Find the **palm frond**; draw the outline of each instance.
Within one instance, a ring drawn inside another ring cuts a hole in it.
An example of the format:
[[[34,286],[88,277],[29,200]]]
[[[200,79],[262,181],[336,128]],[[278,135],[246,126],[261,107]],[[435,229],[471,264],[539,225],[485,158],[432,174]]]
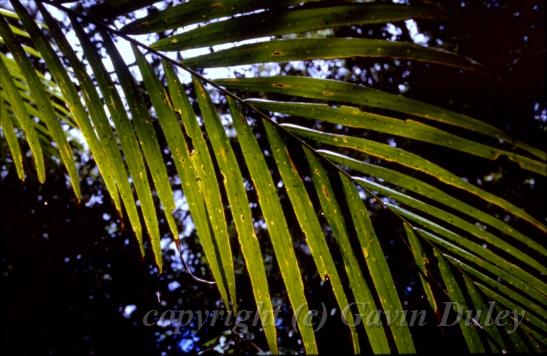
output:
[[[460,155],[491,161],[504,157],[539,177],[547,175],[546,152],[513,139],[497,127],[471,117],[433,105],[359,85],[332,80],[287,76],[209,80],[198,73],[202,68],[298,60],[367,57],[400,58],[474,71],[485,69],[478,62],[455,53],[408,43],[365,38],[339,38],[316,31],[352,25],[363,26],[420,17],[434,19],[443,13],[438,9],[382,4],[333,4],[327,1],[272,1],[234,0],[215,2],[192,0],[131,22],[119,31],[96,19],[127,15],[156,1],[105,1],[90,10],[90,17],[50,1],[36,1],[45,24],[38,23],[18,0],[10,1],[16,13],[0,8],[0,101],[1,125],[19,177],[25,178],[23,141],[28,143],[40,182],[45,179],[44,147],[56,143],[76,196],[80,198],[79,177],[64,123],[76,127],[85,139],[119,215],[127,215],[143,255],[147,252],[140,213],[156,264],[162,269],[160,210],[176,242],[180,231],[174,216],[174,175],[178,176],[207,261],[225,307],[237,309],[234,239],[239,244],[270,351],[278,352],[273,306],[257,222],[263,221],[306,352],[318,352],[296,242],[303,235],[320,277],[329,281],[339,307],[345,314],[355,353],[360,352],[359,333],[364,331],[374,353],[412,353],[417,350],[410,327],[397,323],[357,327],[350,308],[354,301],[361,317],[374,310],[403,313],[403,305],[397,279],[362,196],[367,196],[400,219],[400,230],[431,309],[438,314],[442,300],[452,300],[468,310],[485,308],[485,299],[494,300],[505,307],[526,312],[519,335],[485,324],[479,316],[475,326],[460,324],[469,352],[527,350],[524,340],[539,351],[547,345],[546,268],[542,262],[547,250],[538,236],[547,234],[546,224],[506,199],[465,181],[442,165],[404,147],[394,147],[366,134],[376,132],[449,149]],[[176,51],[236,42],[233,47],[178,61],[160,51]],[[53,5],[67,14],[79,43],[70,43],[45,4]],[[197,24],[202,26],[167,37],[147,46],[129,35],[153,34]],[[528,224],[526,234],[495,214],[488,204]],[[137,66],[131,69],[118,45],[120,40],[129,41]],[[187,88],[179,76],[179,68],[190,74],[193,85]],[[244,100],[234,92],[261,94],[260,98]],[[89,24],[97,26],[98,36],[89,34]],[[97,45],[96,38],[101,40],[106,59]],[[473,205],[459,194],[475,198]],[[266,35],[270,41],[256,42]],[[239,44],[246,39],[257,43]]]

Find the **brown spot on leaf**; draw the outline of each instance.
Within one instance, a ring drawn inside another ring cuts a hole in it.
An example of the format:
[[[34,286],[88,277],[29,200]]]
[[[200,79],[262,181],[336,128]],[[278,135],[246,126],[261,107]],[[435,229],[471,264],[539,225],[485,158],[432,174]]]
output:
[[[321,188],[326,199],[329,200],[330,200],[330,199],[327,187],[326,186],[322,186],[322,188]]]
[[[291,85],[284,83],[274,83],[273,82],[272,87],[276,88],[280,88],[282,89],[291,87],[289,86]]]
[[[287,148],[286,146],[285,149],[284,149],[288,159],[290,165],[293,172],[298,172],[297,168],[294,162],[291,157]]]
[[[279,50],[276,50],[272,51],[271,55],[275,57],[281,56],[285,53],[283,51]]]

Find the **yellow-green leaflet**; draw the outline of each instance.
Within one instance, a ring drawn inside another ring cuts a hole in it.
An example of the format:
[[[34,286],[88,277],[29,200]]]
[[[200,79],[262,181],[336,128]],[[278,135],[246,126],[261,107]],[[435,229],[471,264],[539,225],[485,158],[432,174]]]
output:
[[[32,95],[29,90],[28,86],[25,81],[25,77],[20,71],[14,59],[8,57],[1,53],[0,54],[0,58],[5,66],[9,75],[11,75],[11,80],[18,92],[18,96],[23,99],[23,103],[29,115],[39,117],[40,115],[34,106],[36,104]],[[42,81],[43,84],[47,91],[48,96],[55,112],[59,117],[63,121],[72,128],[78,127],[77,126],[71,114],[62,103],[66,104],[65,98],[62,95],[57,85],[53,82],[47,79],[40,72],[36,71],[35,72]]]
[[[433,290],[430,283],[426,277],[431,278],[431,274],[428,265],[428,260],[424,253],[423,249],[413,230],[413,229],[410,225],[405,223],[404,227],[408,242],[416,264],[420,272],[419,274],[422,286],[429,303],[436,314],[439,310],[439,308],[434,295]]]
[[[14,80],[15,86],[19,89],[18,93],[23,100],[24,98],[24,104],[28,113],[32,116],[39,117],[39,112],[35,106],[34,108],[35,103],[32,95],[28,92],[28,88],[25,83],[20,80]],[[71,128],[76,128],[77,126],[72,116],[68,110],[59,103],[55,102],[51,102],[53,107],[56,115],[62,120]],[[50,100],[54,96],[57,94],[52,94],[50,90]],[[12,73],[13,77],[19,79],[17,76]],[[70,143],[73,144],[73,142]]]
[[[68,60],[80,85],[81,93],[86,105],[95,130],[105,152],[105,156],[108,161],[117,187],[123,202],[131,225],[133,230],[138,237],[142,235],[142,228],[137,208],[131,187],[129,183],[127,170],[120,151],[111,126],[104,110],[103,104],[91,79],[88,75],[84,65],[79,59],[72,49],[59,27],[48,11],[44,9],[41,3],[37,4],[47,24],[61,51]]]
[[[0,15],[10,18],[14,19],[18,19],[18,18],[17,14],[11,11],[1,8],[0,9]]]
[[[547,274],[547,268],[541,263],[536,260],[527,253],[519,249],[515,246],[467,221],[466,221],[451,213],[428,204],[375,182],[363,178],[355,177],[354,179],[360,184],[380,193],[381,194],[396,200],[401,203],[418,210],[424,213],[437,218],[444,223],[451,224],[454,228],[463,230],[477,237],[492,246],[503,251],[509,255],[514,257],[543,274]]]
[[[40,143],[44,154],[49,157],[58,157],[58,153],[56,149],[51,144],[52,139],[46,127],[42,123],[31,120],[32,129],[34,129],[37,136],[38,143]],[[4,100],[2,104],[6,106],[7,114],[12,118],[12,123],[16,129],[22,130],[22,128],[14,114],[9,102]],[[25,107],[28,111],[31,116],[36,116],[34,113],[36,110],[29,106],[25,105]],[[77,150],[81,148],[77,142],[73,142],[73,146],[76,146]]]
[[[338,273],[314,208],[302,180],[285,144],[281,138],[276,128],[272,123],[265,121],[264,125],[267,137],[271,148],[286,191],[289,197],[294,212],[299,222],[301,228],[306,237],[306,240],[321,278],[330,280],[331,285],[341,311],[343,312],[351,332],[354,350],[356,354],[360,353],[359,341],[357,333],[355,329],[355,321],[353,315],[350,311],[349,303],[344,290],[342,282]]]
[[[196,182],[196,175],[193,169],[188,148],[176,115],[171,106],[168,95],[160,82],[154,74],[152,69],[144,57],[136,47],[133,47],[133,51],[137,59],[138,64],[150,97],[159,121],[174,159],[178,172],[190,199],[188,201],[191,208],[198,209],[195,214],[205,214],[203,198],[195,188]],[[216,247],[212,241],[205,242],[210,245],[207,249],[211,255],[207,258],[216,264],[219,258],[222,265],[222,273],[220,268],[215,266],[218,271],[215,278],[225,278],[234,306],[236,302],[234,268],[229,238],[226,234],[216,237]],[[226,306],[229,308],[229,301],[224,294]],[[215,253],[216,248],[223,253]],[[204,221],[208,221],[206,215]],[[221,294],[226,292],[221,290]]]
[[[547,232],[547,227],[540,221],[536,219],[520,208],[502,198],[481,189],[463,180],[454,174],[443,168],[413,153],[386,144],[363,138],[329,133],[319,131],[296,125],[288,124],[281,125],[297,135],[310,138],[321,143],[355,150],[419,171],[429,175],[444,183],[466,191],[484,200],[493,204],[522,219],[527,221],[544,232]]]
[[[32,35],[32,39],[37,49],[41,52],[50,72],[57,82],[77,126],[81,131],[87,144],[88,144],[103,178],[104,182],[118,212],[121,212],[121,204],[115,182],[112,174],[113,166],[107,158],[103,149],[96,135],[87,112],[84,108],[81,102],[77,91],[73,83],[69,77],[63,65],[52,48],[49,41],[40,30],[26,10],[18,0],[14,0],[11,2],[28,32]]]
[[[126,111],[113,83],[94,47],[81,26],[75,18],[71,17],[71,22],[81,44],[86,58],[93,71],[99,87],[102,93],[118,134],[127,166],[141,204],[144,217],[151,235],[158,236],[155,210],[152,203],[150,188],[142,156],[134,130],[126,114]],[[138,229],[137,237],[142,255],[144,253],[144,247],[142,234]],[[153,210],[149,209],[151,204]]]
[[[354,159],[350,157],[328,150],[318,150],[323,156],[329,160],[371,177],[382,179],[388,183],[396,185],[408,191],[414,192],[422,196],[444,205],[481,222],[489,225],[520,242],[546,256],[547,256],[547,248],[539,242],[521,233],[511,226],[503,221],[470,205],[421,180],[395,170]]]
[[[359,263],[353,251],[345,221],[342,215],[341,210],[328,177],[326,171],[313,152],[306,148],[304,150],[310,166],[310,169],[316,192],[320,200],[323,212],[333,232],[334,236],[341,251],[345,269],[349,280],[349,284],[354,294],[358,309],[362,318],[365,317],[372,311],[378,310],[372,294],[365,280],[360,268]],[[364,323],[365,329],[373,352],[385,354],[391,353],[384,327],[376,325],[367,325],[370,323]]]
[[[25,52],[30,55],[37,58],[42,58],[41,54],[37,50],[33,48],[23,44],[22,47]],[[0,37],[0,44],[5,44],[5,43],[1,36]],[[13,29],[11,26],[10,28],[13,30]]]
[[[547,313],[543,307],[537,303],[507,287],[495,279],[490,277],[465,263],[449,255],[445,254],[446,259],[455,266],[466,272],[467,274],[497,290],[497,291],[519,303],[526,308],[528,312],[534,313],[547,321]]]
[[[3,98],[7,99],[18,123],[25,133],[34,161],[39,181],[44,183],[45,179],[45,173],[44,160],[42,150],[34,124],[29,115],[25,107],[23,100],[13,82],[4,63],[4,59],[0,56],[0,86],[2,87],[3,93],[2,98],[0,98],[0,104],[4,106],[1,102]]]
[[[14,34],[25,38],[30,39],[31,37],[28,32],[24,31],[19,28],[12,25],[10,25],[10,28]]]
[[[306,352],[314,354],[317,350],[313,327],[309,323],[310,314],[304,292],[304,288],[291,236],[275,186],[261,149],[247,123],[245,118],[235,103],[228,97],[233,123],[238,135],[240,145],[254,186],[257,192],[259,204],[264,217],[277,260],[296,318]],[[218,122],[217,129],[222,128]]]
[[[5,8],[0,8],[0,15],[6,17],[6,18],[10,18],[15,20],[19,20],[19,17],[17,13],[10,10],[4,9]],[[35,21],[36,24],[40,27],[44,29],[48,29],[48,27],[43,23],[39,21]]]
[[[16,62],[13,58],[8,57],[4,54],[0,52],[0,58],[2,58],[6,67],[13,78],[19,79],[19,81],[15,81],[17,87],[21,89],[21,92],[28,92],[28,87],[24,76],[21,71]],[[57,99],[64,102],[65,100],[60,91],[56,83],[46,78],[42,73],[37,70],[34,70],[35,73],[42,82],[53,102]],[[68,111],[65,107],[61,106],[56,102],[54,102],[53,105],[56,110],[60,113],[64,114],[68,114]],[[69,119],[71,118],[68,116],[63,118]]]
[[[53,139],[58,146],[61,158],[68,172],[73,190],[78,200],[82,198],[79,183],[79,175],[74,160],[71,148],[64,133],[59,120],[54,111],[45,88],[36,74],[30,62],[13,34],[4,18],[0,16],[0,35],[4,40],[26,80],[30,91],[39,109],[40,117],[46,124],[50,132]]]
[[[25,174],[23,166],[23,162],[21,150],[15,131],[12,120],[9,116],[7,110],[7,105],[2,102],[2,97],[0,97],[0,127],[5,137],[8,144],[9,149],[11,153],[12,159],[15,166],[18,177],[22,182],[25,178]]]
[[[417,224],[427,228],[452,242],[461,246],[490,262],[494,263],[498,266],[514,276],[519,278],[523,281],[532,285],[532,287],[544,294],[547,294],[547,287],[545,283],[532,274],[527,272],[520,266],[497,254],[491,250],[486,248],[480,244],[463,237],[458,234],[443,227],[421,216],[389,203],[384,203],[394,211]],[[377,189],[360,179],[357,183],[363,184],[371,189]]]
[[[523,307],[519,305],[489,288],[482,284],[477,282],[475,282],[478,288],[488,297],[498,302],[503,305],[507,308],[513,311],[519,311],[519,314],[523,314]],[[541,330],[547,330],[547,322],[531,313],[524,313],[524,320],[535,326]]]
[[[266,279],[266,275],[262,273],[264,266],[259,243],[254,230],[252,216],[241,172],[234,153],[212,103],[203,86],[194,77],[194,86],[196,90],[197,97],[203,119],[220,171],[223,176],[223,180],[243,254],[244,254],[253,285],[253,290],[257,303],[258,309],[262,308],[260,302],[264,303],[264,314],[260,313],[261,317],[272,353],[277,353],[277,344],[275,330],[275,323],[272,305]],[[293,285],[288,285],[289,295],[293,294]]]
[[[445,147],[489,160],[495,160],[503,156],[516,163],[522,168],[541,175],[547,175],[547,164],[512,152],[485,145],[475,141],[448,132],[411,119],[403,120],[363,111],[356,107],[342,106],[335,108],[325,104],[294,102],[286,102],[259,100],[247,100],[250,104],[257,108],[314,120],[318,120],[350,127],[370,130],[390,134]]]
[[[464,281],[467,292],[472,302],[473,310],[481,311],[478,316],[478,320],[483,329],[489,336],[487,340],[490,350],[495,353],[500,353],[505,350],[507,353],[508,349],[496,325],[486,322],[486,313],[488,309],[479,291],[474,284],[470,277],[465,274],[463,274]]]
[[[383,251],[380,245],[367,210],[358,192],[350,178],[340,172],[340,178],[342,182],[345,195],[361,248],[364,257],[382,306],[387,315],[392,316],[394,320],[390,321],[390,328],[397,347],[398,352],[402,354],[409,354],[416,353],[413,340],[406,320],[396,320],[396,316],[405,315],[388,265]]]
[[[174,209],[173,196],[166,173],[161,171],[163,167],[159,145],[155,140],[155,136],[150,122],[144,123],[149,114],[138,91],[134,80],[109,35],[105,32],[101,32],[104,45],[112,61],[116,75],[119,81],[130,109],[134,130],[148,164],[152,167],[150,171],[160,198],[166,209],[165,215],[171,216]],[[155,261],[161,272],[162,268],[162,256],[160,242],[159,226],[155,207],[143,157],[139,154],[136,158],[136,171],[139,176],[135,177],[135,173],[131,172],[141,205],[145,222],[151,243]],[[174,220],[169,225],[172,229],[175,224]],[[166,204],[163,199],[170,201]],[[124,117],[127,118],[126,111]],[[128,121],[126,125],[131,125]]]
[[[236,308],[237,304],[235,286],[235,276],[232,253],[220,189],[216,177],[215,169],[206,143],[203,137],[195,115],[182,86],[173,69],[165,60],[163,66],[166,73],[170,96],[173,109],[166,107],[162,109],[164,115],[161,124],[175,159],[175,164],[183,185],[192,216],[195,222],[199,237],[220,293],[227,308],[230,308],[230,297],[232,308]],[[154,82],[154,88],[163,94],[155,99],[157,105],[171,105],[159,82]],[[185,129],[193,148],[191,153],[181,130]],[[175,113],[182,118],[184,128],[181,128]]]
[[[361,107],[377,108],[391,112],[406,114],[430,121],[438,122],[452,126],[461,128],[505,141],[536,156],[542,160],[547,162],[547,155],[543,150],[529,146],[519,141],[514,142],[513,138],[503,131],[489,124],[460,113],[454,112],[438,106],[364,86],[336,80],[297,76],[273,76],[267,77],[217,79],[215,82],[229,89],[235,89],[252,92],[275,93],[296,97],[351,104]]]
[[[109,40],[105,40],[105,45],[113,62],[119,80],[124,92],[126,100],[132,114],[132,122],[153,181],[160,201],[163,207],[165,217],[174,239],[178,240],[178,229],[173,217],[173,213],[175,209],[175,205],[168,175],[163,160],[161,149],[147,108],[144,104],[144,99],[138,90],[134,80],[129,72],[123,64],[123,60],[117,51]],[[160,267],[161,265],[161,251],[159,237],[152,234],[151,237],[153,250]]]
[[[415,231],[422,237],[434,244],[445,249],[451,253],[456,255],[474,264],[502,279],[516,288],[523,292],[528,296],[535,299],[535,303],[543,303],[545,306],[545,295],[526,282],[525,282],[484,259],[445,240],[440,237],[420,228],[415,228]]]
[[[450,300],[454,303],[452,306],[458,313],[470,309],[467,304],[464,296],[459,286],[457,281],[452,272],[450,267],[440,252],[436,249],[434,249],[434,253],[437,260],[437,264],[443,281],[447,289]],[[476,327],[472,325],[467,324],[465,318],[463,318],[459,321],[459,325],[467,345],[470,353],[484,353],[485,351]]]

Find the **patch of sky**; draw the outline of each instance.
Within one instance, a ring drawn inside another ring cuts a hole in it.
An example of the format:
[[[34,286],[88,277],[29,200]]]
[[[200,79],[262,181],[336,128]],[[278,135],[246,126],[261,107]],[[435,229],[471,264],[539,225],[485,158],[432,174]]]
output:
[[[391,41],[397,41],[399,38],[403,33],[402,29],[398,26],[397,26],[392,23],[387,23],[385,27],[385,31],[391,36],[387,38]]]
[[[410,20],[405,20],[405,24],[409,33],[410,36],[413,42],[419,45],[425,46],[429,46],[428,45],[430,38],[429,36],[419,31],[418,25],[416,21],[412,19],[408,19]]]

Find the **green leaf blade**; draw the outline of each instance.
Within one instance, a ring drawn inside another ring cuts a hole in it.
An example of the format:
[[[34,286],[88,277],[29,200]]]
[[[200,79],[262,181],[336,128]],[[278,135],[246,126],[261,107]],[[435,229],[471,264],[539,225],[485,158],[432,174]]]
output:
[[[194,187],[197,183],[188,148],[179,123],[168,96],[162,85],[155,75],[144,57],[137,48],[132,46],[141,72],[163,131],[172,154],[191,208],[200,221],[200,231],[204,232],[207,219],[203,197]],[[204,241],[208,254],[207,258],[210,264],[214,264],[213,268],[216,280],[225,279],[233,305],[236,303],[234,266],[229,238],[225,231],[215,235],[216,247],[209,234]],[[220,285],[227,309],[230,304],[223,286],[224,281]],[[215,248],[223,252],[217,254]],[[216,263],[219,259],[222,267]]]
[[[390,271],[383,251],[380,245],[366,207],[360,197],[358,192],[350,178],[340,173],[346,200],[348,204],[360,244],[362,252],[366,262],[376,290],[379,296],[383,309],[391,315],[404,315],[403,307],[398,295],[393,278]],[[409,354],[416,353],[416,351],[411,333],[406,321],[390,322],[390,328],[399,353],[404,354]]]
[[[483,257],[472,253],[468,250],[466,250],[434,234],[420,228],[414,227],[415,231],[421,236],[437,246],[442,248],[486,270],[504,280],[513,287],[520,290],[526,295],[535,300],[535,303],[542,303],[545,307],[545,294],[537,289],[528,282],[526,282],[501,268],[496,264],[483,258]]]
[[[258,195],[258,199],[268,230],[279,266],[289,295],[290,301],[295,311],[299,328],[304,344],[307,353],[318,353],[313,329],[307,322],[309,311],[304,292],[304,288],[292,241],[291,236],[275,186],[270,174],[269,169],[262,152],[242,113],[232,99],[228,97],[228,102],[231,110],[233,122],[239,137],[239,142],[253,182]]]
[[[94,73],[98,86],[106,100],[105,101],[117,131],[128,169],[137,193],[137,197],[141,200],[141,207],[147,209],[142,211],[151,236],[159,236],[154,227],[156,220],[155,208],[153,211],[149,210],[151,204],[153,208],[151,193],[142,156],[134,130],[127,116],[124,106],[114,85],[94,47],[79,23],[74,17],[71,17],[71,22],[87,59]],[[131,224],[136,231],[136,236],[139,243],[141,254],[144,254],[144,244],[141,230],[139,229],[140,225]]]
[[[495,325],[491,325],[491,323],[487,323],[486,318],[485,312],[488,310],[484,301],[479,291],[472,281],[470,277],[465,274],[463,274],[464,281],[467,292],[473,304],[474,310],[481,311],[479,315],[479,321],[484,331],[489,335],[488,341],[487,339],[491,351],[495,353],[506,352],[508,351],[507,347],[498,329]]]
[[[49,100],[46,90],[35,72],[29,60],[3,17],[0,17],[0,34],[17,63],[28,84],[31,93],[38,107],[40,114],[40,118],[45,122],[52,137],[58,146],[61,158],[69,175],[71,184],[76,197],[79,201],[81,198],[81,194],[79,182],[79,175],[77,171],[72,152],[65,133],[62,128]]]
[[[164,214],[174,234],[174,239],[178,239],[178,231],[172,216],[175,206],[172,192],[161,153],[161,149],[151,122],[148,110],[133,78],[121,56],[108,33],[102,31],[103,42],[113,64],[116,75],[119,81],[131,112],[133,127],[139,142],[144,157],[138,157],[136,162],[139,172],[139,177],[134,179],[141,205],[146,226],[149,233],[155,261],[161,272],[162,268],[162,257],[160,241],[159,225],[156,213],[156,209],[152,197],[151,186],[147,177],[145,163],[149,166],[149,170],[157,192],[164,209]]]
[[[385,203],[391,209],[400,215],[412,221],[421,226],[431,230],[451,242],[463,247],[469,251],[473,251],[476,255],[481,257],[490,262],[495,264],[510,274],[518,278],[523,282],[531,284],[533,288],[542,293],[547,295],[547,285],[541,279],[530,273],[520,266],[494,252],[478,243],[472,241],[421,216],[389,203]],[[358,183],[363,184],[370,187],[371,186],[359,179]]]
[[[324,157],[331,161],[371,177],[383,179],[384,181],[442,204],[446,207],[454,209],[459,212],[490,226],[511,237],[516,241],[524,244],[531,249],[537,251],[547,257],[547,249],[544,245],[520,232],[505,222],[467,203],[448,194],[436,187],[410,175],[399,172],[395,170],[362,161],[328,150],[318,150]]]
[[[531,147],[519,141],[514,141],[511,136],[494,126],[466,115],[424,102],[405,97],[401,95],[390,94],[380,90],[364,86],[336,80],[315,78],[299,76],[273,76],[269,77],[219,79],[214,81],[228,89],[280,94],[290,96],[357,105],[411,115],[422,119],[441,123],[479,133],[486,136],[508,142],[532,154],[543,161],[547,161],[547,155],[543,150]]]
[[[129,181],[126,166],[124,162],[111,126],[106,115],[103,105],[96,88],[91,79],[87,73],[85,66],[73,50],[58,25],[45,8],[39,2],[38,6],[48,26],[62,53],[68,60],[80,85],[81,90],[81,94],[86,104],[92,123],[102,147],[103,147],[108,167],[112,175],[125,207],[132,228],[139,241],[142,234],[142,228],[135,200]]]
[[[467,58],[442,50],[427,48],[408,43],[371,39],[343,38],[330,38],[314,39],[305,39],[273,40],[271,41],[244,45],[199,56],[188,58],[184,61],[188,66],[204,68],[274,62],[278,63],[299,60],[322,59],[337,59],[357,57],[374,58],[395,58],[412,60],[443,65],[460,69],[471,70],[478,70],[481,66]]]
[[[462,291],[448,264],[442,255],[438,250],[434,249],[434,251],[441,276],[448,291],[448,295],[457,307],[455,308],[463,308],[463,310],[471,310],[468,306]],[[478,333],[474,326],[467,325],[465,319],[462,318],[459,323],[460,327],[470,353],[484,353],[485,351]]]
[[[243,178],[237,164],[237,160],[211,101],[202,85],[194,77],[194,85],[196,89],[198,102],[209,138],[216,158],[224,179],[224,184],[232,212],[242,251],[246,261],[249,274],[253,283],[253,292],[257,301],[257,306],[264,305],[264,313],[260,313],[261,318],[270,347],[272,352],[277,352],[277,346],[273,308],[270,298],[268,286],[259,243],[254,228],[249,204],[243,183]]]
[[[359,312],[362,317],[372,311],[377,310],[376,304],[369,288],[360,269],[358,261],[352,249],[345,223],[338,202],[336,201],[334,192],[324,168],[319,161],[310,150],[306,148],[304,152],[309,163],[315,188],[318,195],[326,218],[332,230],[341,251],[347,276],[356,301]],[[373,352],[386,354],[391,352],[383,326],[371,325],[364,323],[365,330],[367,334]]]
[[[463,180],[447,170],[413,153],[386,144],[363,138],[329,133],[323,132],[292,124],[282,124],[282,126],[299,136],[309,138],[317,142],[339,147],[347,148],[362,152],[390,162],[394,162],[401,165],[426,174],[435,178],[441,182],[465,191],[499,207],[512,214],[528,222],[544,232],[547,232],[547,228],[542,222],[528,214],[527,212],[504,199],[481,189]]]
[[[18,0],[13,0],[12,3],[23,24],[32,37],[33,42],[42,55],[48,68],[49,72],[57,82],[74,120],[89,147],[92,154],[102,175],[104,182],[118,212],[121,212],[121,205],[117,188],[112,175],[113,168],[107,159],[103,148],[99,142],[91,123],[90,119],[80,100],[79,95],[73,83],[69,77],[64,66],[61,62],[52,48],[49,41],[40,30],[32,18]]]
[[[5,97],[10,104],[12,110],[17,121],[24,132],[33,157],[39,181],[42,183],[45,181],[45,168],[42,148],[36,130],[23,101],[4,63],[4,59],[0,56],[0,86],[2,87],[3,93],[2,97]],[[2,99],[0,96],[0,104]]]
[[[404,227],[408,242],[409,242],[409,246],[414,258],[414,260],[420,272],[420,280],[426,296],[431,307],[435,314],[439,314],[439,307],[434,294],[432,286],[427,277],[431,278],[431,274],[428,265],[428,260],[419,241],[414,233],[413,229],[410,225],[405,223]]]
[[[259,109],[271,111],[313,120],[318,120],[354,128],[365,129],[394,135],[418,141],[441,146],[489,160],[495,160],[503,156],[520,165],[522,168],[541,175],[547,175],[547,164],[527,157],[480,143],[475,140],[471,140],[414,120],[409,119],[403,120],[373,113],[362,111],[355,107],[345,106],[334,108],[326,104],[256,100],[246,100],[250,104]]]
[[[543,274],[547,274],[547,268],[541,263],[522,250],[500,238],[476,226],[476,225],[462,219],[444,210],[418,200],[392,189],[366,179],[355,177],[354,179],[360,184],[376,191],[401,203],[420,211],[421,212],[437,218],[441,221],[449,224],[458,229],[463,230],[482,240],[488,244],[501,250],[510,256],[512,256]]]
[[[166,75],[172,108],[182,120],[183,128],[180,127],[177,118],[169,114],[167,118],[171,117],[169,124],[165,126],[164,131],[170,132],[172,145],[175,149],[175,164],[187,196],[192,216],[196,221],[200,240],[205,239],[202,243],[208,254],[207,260],[211,259],[213,273],[219,282],[219,289],[228,308],[229,304],[228,292],[231,298],[233,308],[237,305],[235,285],[235,278],[232,253],[225,214],[224,210],[220,187],[216,177],[215,170],[209,149],[200,129],[197,119],[182,85],[171,65],[163,60],[163,65]],[[184,129],[194,148],[190,153],[186,140],[182,135],[182,129]]]
[[[25,174],[23,164],[23,158],[20,145],[16,136],[15,131],[12,120],[9,116],[7,110],[7,105],[2,102],[2,98],[0,95],[0,127],[8,144],[8,147],[11,153],[12,159],[15,166],[17,175],[20,180],[23,181],[25,180]]]
[[[122,31],[129,34],[143,34],[155,32],[159,32],[174,28],[180,28],[185,26],[239,13],[245,13],[267,8],[275,8],[294,4],[314,2],[319,0],[224,0],[220,1],[200,0],[193,0],[175,6],[169,7],[161,11],[136,20],[123,27]]]
[[[324,234],[312,203],[302,180],[285,144],[274,126],[270,122],[265,122],[265,126],[266,134],[287,193],[291,202],[293,210],[306,237],[306,240],[321,278],[330,280],[335,297],[342,312],[349,311],[349,303],[344,288],[328,246],[324,238]],[[352,313],[346,313],[345,317],[350,328],[355,354],[360,354],[359,340],[355,327],[355,321]]]
[[[411,18],[433,17],[432,11],[417,7],[391,4],[351,4],[307,9],[274,9],[260,13],[241,16],[199,27],[195,29],[161,39],[152,44],[152,48],[162,51],[182,50],[250,39],[255,38],[313,31],[321,29],[353,25],[369,25],[403,20]]]

